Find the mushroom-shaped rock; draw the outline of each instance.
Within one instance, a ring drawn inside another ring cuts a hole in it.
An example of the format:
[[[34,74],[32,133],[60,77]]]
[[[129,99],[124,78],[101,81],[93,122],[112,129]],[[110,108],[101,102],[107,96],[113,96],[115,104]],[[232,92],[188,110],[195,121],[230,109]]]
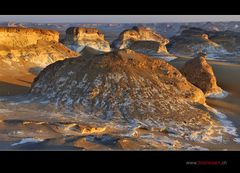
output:
[[[141,53],[152,56],[163,58],[171,60],[176,58],[175,56],[168,53],[166,46],[169,42],[169,40],[159,34],[155,33],[152,29],[144,27],[136,27],[136,26],[131,29],[126,30],[121,33],[118,38],[111,44],[112,48],[117,49],[122,49],[127,48],[135,51]]]
[[[66,36],[64,42],[64,44],[70,48],[75,51],[80,52],[84,49],[83,48],[87,46],[88,47],[95,49],[99,51],[105,52],[109,52],[111,50],[110,47],[109,43],[104,39],[104,34],[99,30],[95,28],[85,28],[75,27],[71,27],[66,30]]]

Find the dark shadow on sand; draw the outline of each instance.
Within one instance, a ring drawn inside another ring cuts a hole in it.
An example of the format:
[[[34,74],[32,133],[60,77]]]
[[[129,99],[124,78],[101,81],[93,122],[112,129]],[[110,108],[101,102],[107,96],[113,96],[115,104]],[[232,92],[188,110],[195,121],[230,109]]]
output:
[[[18,81],[24,82],[31,85],[33,83],[25,80],[19,79],[18,79]]]
[[[23,86],[19,85],[5,82],[1,81],[0,82],[0,96],[8,96],[12,95],[25,94],[29,92],[30,88],[31,87]]]

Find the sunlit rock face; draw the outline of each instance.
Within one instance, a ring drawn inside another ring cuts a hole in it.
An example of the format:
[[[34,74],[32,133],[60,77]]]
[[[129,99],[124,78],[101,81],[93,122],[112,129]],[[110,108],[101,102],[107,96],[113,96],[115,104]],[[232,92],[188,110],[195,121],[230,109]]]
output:
[[[220,94],[222,93],[222,89],[221,88],[217,86],[217,81],[212,68],[207,62],[206,59],[207,58],[206,54],[202,53],[199,53],[196,57],[186,62],[184,66],[182,67],[181,71],[184,76],[186,76],[187,80],[202,90],[206,96],[208,96],[212,94],[217,95],[215,94]]]
[[[31,28],[13,27],[1,27],[0,30],[0,45],[1,47],[5,47],[10,49],[12,48],[13,49],[25,47],[31,45],[37,44],[39,40],[40,41],[51,41],[58,42],[59,38],[59,33],[56,31],[51,30],[35,29]]]
[[[206,31],[198,28],[188,28],[184,30],[178,35],[174,36],[170,38],[171,42],[170,43],[167,47],[170,53],[172,53],[183,56],[193,56],[197,53],[195,52],[201,51],[207,54],[209,58],[217,58],[225,56],[230,54],[222,45],[217,43],[213,41],[209,35],[211,35],[212,36],[215,32]]]
[[[89,47],[99,51],[108,52],[111,50],[110,47],[109,43],[104,39],[104,34],[99,30],[95,28],[83,28],[75,27],[71,27],[66,30],[66,37],[63,43],[73,50],[79,52],[81,52],[84,47]]]
[[[67,59],[63,61],[59,61],[46,67],[35,80],[31,89],[31,93],[40,96],[45,97],[53,102],[58,106],[65,106],[72,109],[87,112],[107,119],[122,118],[128,120],[132,118],[145,118],[168,119],[180,119],[195,116],[199,118],[202,116],[207,116],[207,112],[197,107],[205,102],[205,97],[202,91],[187,81],[178,70],[166,62],[156,58],[151,58],[145,55],[137,53],[131,50],[124,49],[100,55],[90,56],[84,56],[77,58]]]
[[[150,28],[142,27],[136,27],[136,26],[131,29],[126,30],[124,31],[120,34],[118,39],[113,42],[111,46],[115,49],[122,49],[127,48],[135,51],[141,53],[146,54],[152,56],[164,56],[168,57],[177,58],[173,55],[170,55],[167,50],[166,46],[169,42],[169,40],[162,36],[156,33],[152,30]]]
[[[56,31],[39,29],[27,28],[9,27],[0,28],[0,64],[1,68],[0,73],[3,75],[15,75],[19,73],[25,74],[28,73],[31,68],[43,68],[52,63],[56,61],[65,59],[66,58],[78,56],[79,54],[67,48],[62,44],[58,42],[59,37],[59,33]]]

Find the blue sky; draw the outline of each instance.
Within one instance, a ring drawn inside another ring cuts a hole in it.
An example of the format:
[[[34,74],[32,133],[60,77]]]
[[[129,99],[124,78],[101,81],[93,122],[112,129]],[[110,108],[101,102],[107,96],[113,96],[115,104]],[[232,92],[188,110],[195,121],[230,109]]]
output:
[[[90,23],[141,23],[162,22],[199,22],[204,21],[202,22],[211,21],[240,21],[240,15],[0,15],[0,22],[5,21],[26,22],[44,22],[42,23],[49,22],[63,22]]]

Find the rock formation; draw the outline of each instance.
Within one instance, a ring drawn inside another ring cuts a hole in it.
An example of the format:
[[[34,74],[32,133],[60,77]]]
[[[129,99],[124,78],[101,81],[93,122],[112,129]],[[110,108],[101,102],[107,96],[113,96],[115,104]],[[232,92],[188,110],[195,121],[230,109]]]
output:
[[[0,79],[2,81],[8,81],[4,79],[16,76],[22,76],[30,74],[34,71],[34,73],[38,73],[41,69],[52,63],[56,61],[65,59],[66,58],[78,56],[79,54],[70,50],[60,43],[58,41],[59,37],[59,33],[55,31],[49,30],[27,28],[7,27],[9,28],[2,27],[0,30],[0,67],[1,65],[0,74],[1,74]]]
[[[173,58],[177,58],[174,56],[169,54],[165,45],[169,43],[169,40],[162,36],[156,33],[152,30],[150,28],[140,27],[136,27],[136,26],[131,29],[126,30],[124,31],[120,34],[118,39],[113,42],[111,46],[115,49],[122,49],[127,48],[135,51],[141,53],[146,54],[152,56],[156,56],[163,57],[165,56],[169,58],[171,57]]]
[[[106,119],[119,118],[127,119],[136,118],[145,118],[150,117],[160,119],[176,119],[180,118],[189,119],[186,117],[193,116],[200,117],[208,113],[196,107],[196,105],[202,105],[205,101],[205,97],[202,91],[187,81],[178,70],[163,60],[152,58],[142,54],[137,53],[131,50],[125,49],[100,55],[90,56],[84,56],[77,58],[72,58],[54,63],[45,68],[34,81],[31,89],[31,93],[44,97],[56,103],[57,106],[70,108],[75,110],[79,110],[102,117]]]
[[[110,47],[109,43],[104,39],[104,34],[99,30],[95,28],[83,28],[75,27],[71,27],[66,30],[66,36],[64,42],[65,46],[66,45],[73,50],[78,52],[82,52],[81,51],[85,46],[93,48],[99,51],[108,52],[111,50]]]
[[[162,45],[165,45],[169,43],[169,40],[154,32],[149,28],[141,27],[136,27],[136,26],[131,29],[128,29],[124,31],[120,34],[118,39],[114,41],[115,42],[111,45],[115,48],[121,49],[128,48],[129,44],[130,46],[132,42],[139,41],[153,41],[158,42]],[[166,51],[166,49],[163,49],[163,51]]]
[[[194,56],[197,51],[202,51],[207,54],[209,58],[215,58],[224,57],[224,56],[229,54],[229,52],[221,45],[211,40],[211,37],[208,36],[211,35],[212,37],[213,32],[207,31],[197,28],[188,28],[184,30],[183,30],[180,35],[177,35],[170,38],[171,42],[170,43],[167,47],[170,53],[173,53],[182,56]]]
[[[186,62],[184,66],[182,67],[181,71],[184,76],[186,76],[187,80],[197,87],[201,89],[207,97],[208,96],[214,94],[214,95],[223,93],[222,92],[222,90],[219,86],[218,88],[216,78],[215,76],[212,67],[207,63],[206,58],[206,54],[202,53],[199,53],[196,57]]]
[[[230,53],[234,55],[238,55],[239,57],[240,51],[240,36],[239,32],[229,31],[218,31],[220,32],[215,32],[211,35],[210,39],[220,45]]]
[[[9,49],[13,49],[25,47],[31,45],[37,44],[38,41],[46,41],[50,42],[51,41],[58,42],[59,38],[59,33],[56,31],[51,30],[35,29],[31,28],[13,27],[1,27],[0,30],[0,46],[1,48],[5,47]]]

